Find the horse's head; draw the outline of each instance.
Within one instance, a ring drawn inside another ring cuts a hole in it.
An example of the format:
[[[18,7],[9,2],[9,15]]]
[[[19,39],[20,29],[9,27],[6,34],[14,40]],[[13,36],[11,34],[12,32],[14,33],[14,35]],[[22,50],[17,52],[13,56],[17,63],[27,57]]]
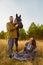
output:
[[[16,16],[17,22],[21,22],[22,18],[21,20],[21,15],[19,15],[19,17],[17,13]]]
[[[21,21],[22,21],[21,16],[20,14],[19,17],[17,13],[16,15],[16,17],[15,21],[16,19],[15,23],[17,24],[18,22],[18,28],[23,28],[23,25]]]

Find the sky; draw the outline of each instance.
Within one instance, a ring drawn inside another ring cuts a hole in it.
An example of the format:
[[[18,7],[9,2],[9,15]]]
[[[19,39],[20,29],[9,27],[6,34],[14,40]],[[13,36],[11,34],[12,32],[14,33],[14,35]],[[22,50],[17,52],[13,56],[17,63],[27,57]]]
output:
[[[22,17],[22,22],[24,26],[24,29],[27,31],[32,22],[36,22],[35,23],[40,25],[43,24],[43,0],[0,0],[0,31],[4,30],[5,32],[6,30],[6,23],[9,22],[9,16],[13,16],[15,18],[16,13],[18,13],[20,15],[21,13]]]

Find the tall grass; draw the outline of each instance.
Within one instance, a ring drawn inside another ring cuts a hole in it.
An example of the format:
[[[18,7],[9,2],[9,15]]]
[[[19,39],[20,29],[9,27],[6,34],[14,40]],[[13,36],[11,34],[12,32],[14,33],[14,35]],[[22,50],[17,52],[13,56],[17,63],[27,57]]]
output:
[[[10,59],[8,56],[7,49],[7,41],[5,40],[0,40],[0,65],[43,65],[43,41],[37,41],[37,45],[38,57],[34,57],[36,58],[32,61],[29,60],[25,61],[19,61],[14,59]],[[24,41],[19,41],[19,51],[23,49],[25,44],[27,41],[28,40]],[[15,50],[15,44],[14,46],[14,52]]]

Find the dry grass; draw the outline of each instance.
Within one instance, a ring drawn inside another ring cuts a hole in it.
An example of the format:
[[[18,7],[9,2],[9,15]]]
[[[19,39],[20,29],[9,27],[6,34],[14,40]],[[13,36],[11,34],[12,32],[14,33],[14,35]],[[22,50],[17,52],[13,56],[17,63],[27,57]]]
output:
[[[7,53],[7,40],[0,40],[0,65],[43,65],[43,41],[39,40],[38,42],[37,40],[37,45],[38,57],[35,58],[34,61],[28,61],[30,60],[24,61],[20,61],[22,62],[8,58]],[[23,49],[24,46],[27,41],[28,40],[24,41],[19,41],[19,52],[22,48]],[[15,50],[15,45],[14,47],[14,52]]]

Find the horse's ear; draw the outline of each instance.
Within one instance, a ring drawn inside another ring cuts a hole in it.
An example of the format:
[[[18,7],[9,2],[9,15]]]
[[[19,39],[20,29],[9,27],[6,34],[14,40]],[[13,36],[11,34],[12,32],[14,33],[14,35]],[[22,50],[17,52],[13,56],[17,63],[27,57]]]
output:
[[[21,15],[18,16],[21,18]]]
[[[16,19],[18,16],[18,14],[16,14]]]

